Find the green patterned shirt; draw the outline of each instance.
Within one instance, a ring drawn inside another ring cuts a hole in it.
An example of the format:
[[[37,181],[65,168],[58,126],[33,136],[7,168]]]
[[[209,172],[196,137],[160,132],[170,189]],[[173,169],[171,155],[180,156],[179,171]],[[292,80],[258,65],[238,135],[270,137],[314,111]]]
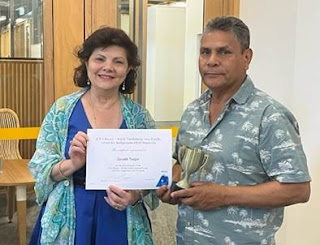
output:
[[[309,182],[310,178],[307,167],[306,158],[301,144],[297,122],[292,114],[282,105],[263,92],[254,87],[251,80],[248,76],[241,87],[226,104],[224,109],[214,124],[210,126],[209,117],[209,105],[212,93],[208,90],[189,105],[183,114],[177,140],[175,159],[180,145],[184,145],[201,149],[210,155],[210,160],[204,173],[196,172],[190,176],[190,181],[204,181],[217,183],[223,185],[237,186],[238,185],[251,186],[274,180],[285,183]],[[226,206],[204,212],[195,210],[188,206],[180,205],[177,226],[177,238],[178,244],[222,244],[237,245],[260,244],[275,244],[274,235],[282,224],[284,208],[251,208],[236,206]]]

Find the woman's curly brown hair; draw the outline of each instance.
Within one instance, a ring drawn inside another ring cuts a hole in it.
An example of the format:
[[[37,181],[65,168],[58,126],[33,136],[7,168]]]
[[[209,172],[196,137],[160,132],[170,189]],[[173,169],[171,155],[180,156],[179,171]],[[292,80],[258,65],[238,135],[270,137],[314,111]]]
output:
[[[79,87],[87,87],[92,86],[87,84],[88,78],[86,64],[95,49],[100,48],[105,48],[114,45],[124,48],[126,52],[129,67],[131,68],[126,77],[124,81],[126,89],[122,90],[122,86],[119,86],[119,91],[124,94],[130,94],[134,92],[135,84],[136,86],[135,80],[137,76],[137,70],[140,65],[140,60],[138,56],[138,50],[136,44],[132,42],[128,36],[123,30],[115,28],[109,27],[102,27],[91,34],[84,42],[75,55],[79,58],[81,64],[76,68],[75,68],[73,80],[75,85]]]

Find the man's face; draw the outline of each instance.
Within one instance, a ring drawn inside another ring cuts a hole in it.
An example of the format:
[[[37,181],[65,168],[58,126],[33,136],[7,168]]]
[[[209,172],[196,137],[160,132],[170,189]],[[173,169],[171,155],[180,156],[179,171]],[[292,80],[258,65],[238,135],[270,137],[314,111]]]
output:
[[[203,81],[208,88],[217,93],[225,93],[236,90],[239,88],[245,78],[247,70],[251,61],[252,53],[251,49],[249,49],[242,51],[240,43],[235,35],[231,32],[226,32],[218,30],[204,34],[201,43],[199,58],[199,70]]]

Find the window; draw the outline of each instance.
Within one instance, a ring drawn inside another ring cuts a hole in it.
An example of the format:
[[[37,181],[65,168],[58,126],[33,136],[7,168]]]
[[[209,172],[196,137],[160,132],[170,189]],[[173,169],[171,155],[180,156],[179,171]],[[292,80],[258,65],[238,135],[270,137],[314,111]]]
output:
[[[43,58],[43,42],[42,13],[42,0],[0,0],[0,58]]]

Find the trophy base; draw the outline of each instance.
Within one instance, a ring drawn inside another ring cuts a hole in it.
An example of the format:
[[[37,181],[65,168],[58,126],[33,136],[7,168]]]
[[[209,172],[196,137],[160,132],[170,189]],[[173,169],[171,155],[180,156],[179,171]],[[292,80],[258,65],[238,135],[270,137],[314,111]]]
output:
[[[185,189],[177,185],[177,182],[174,181],[173,180],[170,188],[171,192],[178,191],[178,190],[182,190]]]

